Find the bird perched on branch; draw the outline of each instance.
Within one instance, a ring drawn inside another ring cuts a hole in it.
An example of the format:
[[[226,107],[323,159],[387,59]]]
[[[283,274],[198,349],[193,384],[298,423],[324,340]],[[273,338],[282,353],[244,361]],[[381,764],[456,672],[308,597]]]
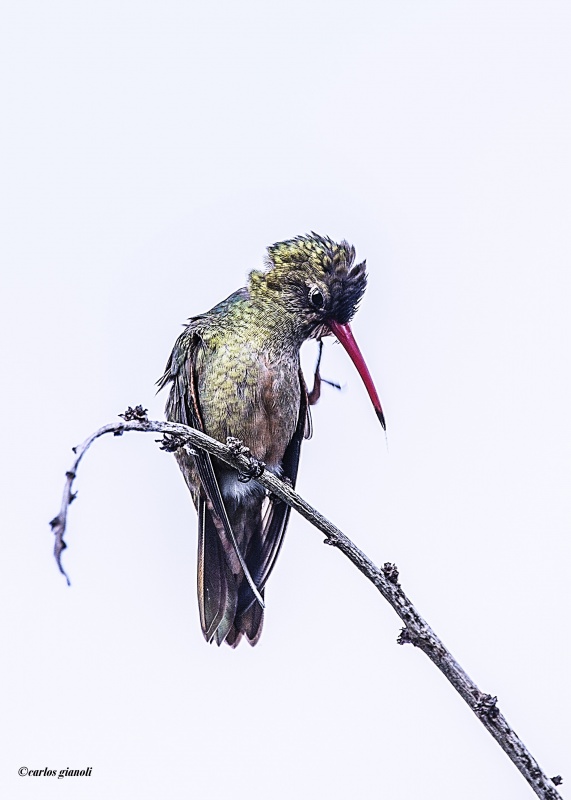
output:
[[[302,439],[310,435],[309,406],[318,400],[320,389],[319,366],[312,391],[308,393],[300,367],[299,349],[305,340],[333,334],[343,345],[361,375],[383,429],[385,424],[379,398],[349,326],[366,288],[365,262],[355,264],[355,249],[345,241],[338,243],[313,233],[269,246],[265,269],[252,271],[246,285],[206,313],[192,318],[175,345],[158,387],[172,383],[166,407],[167,419],[192,426],[224,443],[229,436],[238,438],[267,469],[295,486]],[[265,585],[279,555],[289,517],[290,506],[268,493],[255,479],[248,480],[204,451],[177,450],[175,455],[198,511],[198,596],[202,629],[207,641],[237,646],[243,634],[252,646],[260,637],[263,622]]]

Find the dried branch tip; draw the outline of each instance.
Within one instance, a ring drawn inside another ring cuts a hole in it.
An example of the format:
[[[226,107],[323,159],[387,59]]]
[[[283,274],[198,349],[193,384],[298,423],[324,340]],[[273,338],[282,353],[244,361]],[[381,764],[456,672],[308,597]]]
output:
[[[63,552],[67,546],[63,538],[65,531],[65,514],[62,519],[62,516],[61,512],[49,522],[51,529],[55,537],[54,550],[54,556],[58,567],[61,573],[65,578],[68,586],[71,585],[70,579],[62,565],[61,558]],[[74,493],[69,495],[68,505],[74,500],[77,493]]]

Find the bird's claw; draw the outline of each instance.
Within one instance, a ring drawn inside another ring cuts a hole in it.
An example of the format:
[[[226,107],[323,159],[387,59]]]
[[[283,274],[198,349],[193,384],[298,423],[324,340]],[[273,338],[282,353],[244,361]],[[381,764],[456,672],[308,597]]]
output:
[[[247,483],[251,480],[261,476],[266,466],[264,462],[253,457],[249,448],[243,444],[243,442],[235,437],[227,437],[226,444],[233,455],[238,456],[243,456],[249,460],[248,466],[238,471],[237,477],[240,482]]]
[[[237,477],[240,483],[247,483],[251,480],[260,477],[264,471],[265,467],[265,463],[256,459],[252,458],[249,466],[246,470],[238,472]]]
[[[313,388],[308,394],[308,401],[310,406],[316,404],[320,398],[321,392],[321,384],[324,383],[338,390],[342,389],[341,385],[335,382],[329,380],[322,377],[320,371],[323,349],[323,342],[321,338],[317,341],[319,346],[318,355],[314,372],[314,377]]]

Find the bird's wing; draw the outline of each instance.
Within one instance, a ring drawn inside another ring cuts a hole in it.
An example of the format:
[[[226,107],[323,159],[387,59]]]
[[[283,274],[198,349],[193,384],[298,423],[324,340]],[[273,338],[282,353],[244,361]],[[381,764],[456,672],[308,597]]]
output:
[[[234,618],[237,605],[237,582],[233,575],[242,576],[241,580],[248,587],[253,598],[263,609],[263,598],[251,575],[237,542],[228,517],[210,454],[201,450],[195,450],[192,456],[185,451],[178,450],[177,459],[189,486],[195,497],[199,515],[198,578],[198,591],[201,622],[205,638],[210,642],[215,635],[218,643],[224,640]],[[175,344],[164,374],[158,383],[159,389],[172,381],[172,386],[166,409],[167,418],[204,431],[197,390],[196,371],[196,360],[201,344],[198,322],[200,318],[195,318]],[[194,469],[198,475],[200,485],[196,496],[196,482],[193,478]]]
[[[275,564],[282,545],[291,509],[289,505],[274,495],[270,495],[267,501],[267,505],[260,527],[252,529],[245,556],[246,562],[256,586],[262,591]],[[310,428],[307,390],[301,369],[299,375],[301,389],[299,414],[296,429],[286,449],[282,463],[283,477],[295,487],[299,463],[301,445],[303,438],[307,438]],[[248,584],[242,580],[239,588],[236,627],[247,631],[250,626],[249,616],[258,618],[259,614],[255,608],[255,599]]]

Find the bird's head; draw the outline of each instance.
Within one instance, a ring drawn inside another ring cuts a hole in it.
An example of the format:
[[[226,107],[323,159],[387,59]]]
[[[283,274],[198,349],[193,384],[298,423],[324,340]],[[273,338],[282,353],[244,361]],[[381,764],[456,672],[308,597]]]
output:
[[[266,281],[268,287],[279,291],[283,302],[298,315],[304,328],[306,338],[316,337],[330,332],[322,330],[332,321],[345,326],[353,317],[366,288],[365,262],[355,265],[355,249],[344,241],[338,244],[328,238],[314,233],[271,245],[268,249]]]
[[[355,249],[345,241],[336,243],[329,238],[313,233],[270,245],[264,273],[252,272],[249,282],[263,284],[263,291],[293,319],[301,339],[318,338],[332,334],[338,339],[347,351],[361,375],[382,425],[385,427],[383,414],[376,390],[363,358],[353,337],[349,323],[355,314],[367,286],[366,261],[355,264]]]

